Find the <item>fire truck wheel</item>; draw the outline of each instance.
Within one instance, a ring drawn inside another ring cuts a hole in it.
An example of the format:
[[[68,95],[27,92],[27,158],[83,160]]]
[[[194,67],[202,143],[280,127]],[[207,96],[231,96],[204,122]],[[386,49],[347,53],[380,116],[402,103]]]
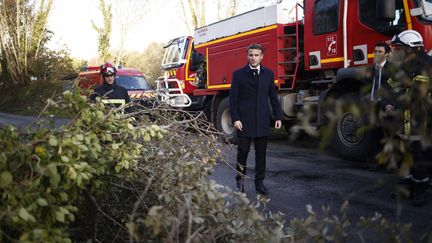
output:
[[[363,130],[368,123],[367,116],[366,114],[361,115],[354,112],[353,107],[360,104],[360,99],[358,93],[348,93],[339,98],[342,110],[341,114],[335,123],[335,127],[332,128],[332,138],[330,144],[336,154],[345,159],[356,161],[364,161],[374,156],[379,150],[380,133],[379,133],[378,129],[367,129]]]
[[[221,102],[217,110],[216,121],[216,125],[217,129],[225,135],[224,140],[225,141],[235,144],[237,143],[236,131],[233,125],[232,126],[232,122],[229,110],[229,97],[225,97]]]

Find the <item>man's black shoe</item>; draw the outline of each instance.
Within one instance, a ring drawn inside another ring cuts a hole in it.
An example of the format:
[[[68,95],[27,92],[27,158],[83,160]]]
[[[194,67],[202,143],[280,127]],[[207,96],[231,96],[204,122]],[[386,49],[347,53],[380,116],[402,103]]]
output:
[[[244,179],[239,179],[241,180],[236,180],[236,191],[243,193],[245,192],[244,187]]]
[[[259,182],[255,182],[256,191],[258,194],[267,195],[268,195],[268,189],[264,186],[263,181],[257,181]]]

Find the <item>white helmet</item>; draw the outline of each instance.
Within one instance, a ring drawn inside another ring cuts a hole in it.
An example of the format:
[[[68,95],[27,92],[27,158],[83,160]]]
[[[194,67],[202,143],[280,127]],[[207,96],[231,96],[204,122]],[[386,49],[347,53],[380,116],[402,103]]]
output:
[[[422,36],[417,31],[413,30],[406,30],[394,36],[391,41],[391,44],[396,45],[406,45],[412,47],[423,47],[424,45]]]

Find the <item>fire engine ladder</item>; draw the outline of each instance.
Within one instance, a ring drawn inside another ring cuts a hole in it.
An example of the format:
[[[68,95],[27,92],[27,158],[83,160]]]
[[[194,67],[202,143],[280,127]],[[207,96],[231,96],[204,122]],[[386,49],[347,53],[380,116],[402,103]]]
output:
[[[165,79],[156,80],[155,82],[156,84],[157,102],[161,104],[165,103],[173,107],[177,107],[181,108],[184,107],[188,107],[193,103],[188,95],[183,93],[183,90],[180,83],[178,79],[169,79],[163,78]]]
[[[299,42],[301,41],[300,36],[299,26],[298,13],[299,8],[303,8],[298,2],[295,7],[296,14],[295,25],[289,26],[284,26],[284,32],[282,35],[278,35],[278,42],[282,42],[284,44],[277,45],[283,47],[278,49],[278,52],[282,53],[283,59],[278,62],[279,69],[278,67],[279,73],[278,78],[286,81],[281,85],[280,90],[293,90],[297,79],[297,75],[300,61],[300,55]]]

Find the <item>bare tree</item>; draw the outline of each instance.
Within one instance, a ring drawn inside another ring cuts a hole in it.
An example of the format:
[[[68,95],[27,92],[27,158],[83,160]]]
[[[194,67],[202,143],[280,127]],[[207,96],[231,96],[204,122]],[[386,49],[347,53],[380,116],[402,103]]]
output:
[[[120,31],[120,42],[118,47],[116,51],[114,60],[116,65],[124,62],[125,54],[124,46],[130,31],[133,27],[140,23],[144,18],[146,13],[148,12],[149,0],[122,0],[114,2],[114,20],[119,27]]]
[[[41,51],[49,38],[47,27],[47,20],[52,6],[53,0],[42,0],[38,1],[20,0],[0,0],[0,54],[3,84],[27,83],[30,79],[30,72],[32,65],[39,57]],[[7,75],[7,79],[3,78]]]
[[[130,51],[126,53],[124,59],[128,67],[133,67],[137,68],[143,72],[150,83],[157,79],[161,74],[161,65],[164,53],[163,43],[152,42],[145,48],[143,52]]]
[[[206,11],[205,13],[206,7],[206,0],[180,0],[181,5],[183,14],[184,16],[184,20],[189,32],[191,32],[191,27],[194,29],[201,27],[205,25],[206,25]]]
[[[93,20],[92,21],[92,26],[94,30],[98,33],[98,50],[100,59],[104,62],[110,60],[112,56],[111,55],[109,50],[110,48],[110,37],[112,29],[112,17],[111,4],[107,4],[104,0],[100,0],[99,3],[99,8],[102,13],[103,17],[103,23],[101,27],[99,27],[95,24]]]
[[[238,9],[240,4],[240,0],[227,0],[222,2],[222,0],[217,0],[217,16],[218,20],[219,20],[231,17],[237,14]]]

